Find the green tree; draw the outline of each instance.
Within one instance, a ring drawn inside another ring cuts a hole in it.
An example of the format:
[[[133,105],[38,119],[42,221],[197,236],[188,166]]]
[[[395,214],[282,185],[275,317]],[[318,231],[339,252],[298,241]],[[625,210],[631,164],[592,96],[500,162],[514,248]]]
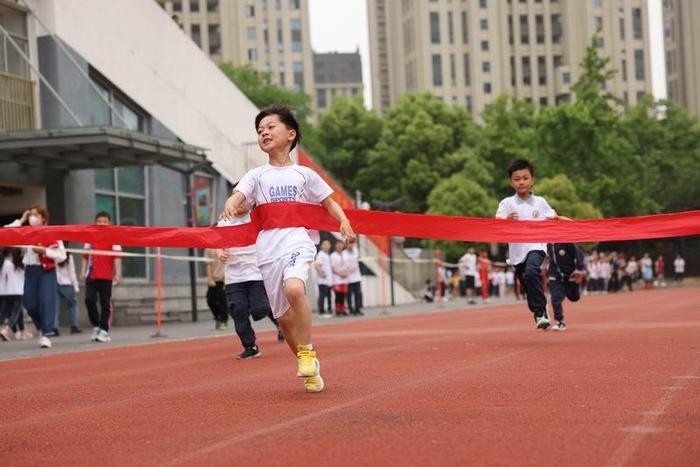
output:
[[[352,100],[341,98],[335,99],[327,112],[322,115],[317,130],[318,136],[322,149],[315,154],[321,164],[331,172],[335,178],[348,190],[352,192],[358,188],[356,176],[361,167],[366,166],[369,151],[376,146],[382,133],[383,121],[377,113],[366,109],[360,96]]]
[[[564,174],[559,174],[553,177],[543,179],[537,183],[536,187],[538,195],[545,197],[549,203],[559,215],[565,216],[574,219],[582,219],[601,218],[603,214],[590,203],[581,201],[571,180]]]

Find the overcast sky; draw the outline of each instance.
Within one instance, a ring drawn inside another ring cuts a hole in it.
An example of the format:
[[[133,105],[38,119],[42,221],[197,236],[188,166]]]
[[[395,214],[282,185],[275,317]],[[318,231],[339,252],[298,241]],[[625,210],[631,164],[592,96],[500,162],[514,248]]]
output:
[[[359,48],[362,59],[363,71],[363,81],[365,88],[365,102],[371,107],[371,87],[369,67],[367,7],[367,0],[309,0],[311,36],[312,49],[317,52],[352,52]],[[652,87],[654,95],[658,98],[666,97],[661,0],[647,0],[649,5],[649,11],[652,63]]]

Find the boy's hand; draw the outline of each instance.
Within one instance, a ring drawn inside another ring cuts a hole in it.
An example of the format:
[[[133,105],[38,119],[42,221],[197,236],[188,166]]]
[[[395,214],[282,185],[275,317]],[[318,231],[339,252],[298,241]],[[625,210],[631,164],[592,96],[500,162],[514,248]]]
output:
[[[46,250],[45,247],[41,246],[33,246],[32,249],[34,253],[41,254],[45,253]]]
[[[340,223],[340,233],[344,238],[347,245],[353,244],[356,240],[356,235],[350,224],[349,220],[345,219]]]
[[[227,199],[225,203],[223,211],[219,218],[228,220],[241,215],[239,213],[242,208],[242,202],[245,200],[242,194],[238,192],[234,192],[234,194]]]
[[[210,287],[214,287],[216,286],[216,282],[212,279],[208,280],[208,286]]]
[[[227,249],[221,249],[223,250],[218,250],[218,260],[221,262],[225,263],[227,262],[229,258],[229,254]]]
[[[509,214],[506,219],[510,219],[517,220],[518,218],[518,214],[517,212],[513,212]]]
[[[570,275],[569,280],[578,284],[581,284],[586,275],[585,271],[576,270]]]
[[[113,283],[112,281],[113,286],[117,286],[119,285],[121,280],[120,277],[117,276],[113,278]]]
[[[25,224],[28,220],[28,218],[31,212],[31,210],[25,210],[23,213],[21,218],[20,221],[21,224]]]

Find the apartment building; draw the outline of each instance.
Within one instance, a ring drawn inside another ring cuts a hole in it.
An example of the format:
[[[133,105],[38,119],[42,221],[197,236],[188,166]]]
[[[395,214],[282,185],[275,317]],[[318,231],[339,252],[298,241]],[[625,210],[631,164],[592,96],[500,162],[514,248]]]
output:
[[[374,107],[384,112],[407,93],[428,91],[454,105],[462,105],[475,116],[492,100],[505,93],[529,100],[543,107],[571,99],[571,86],[580,75],[579,64],[595,32],[601,29],[597,44],[602,55],[611,57],[611,66],[619,71],[606,85],[606,89],[632,105],[651,90],[648,15],[646,0],[368,0],[372,91]]]
[[[329,108],[335,98],[344,97],[351,99],[358,95],[363,96],[362,65],[359,50],[351,53],[332,52],[328,53],[314,53],[314,76],[316,105],[319,116]]]
[[[275,84],[306,93],[314,99],[313,66],[309,27],[309,12],[307,0],[156,0],[162,7],[181,27],[183,31],[208,55],[217,63],[250,64],[257,70],[270,73]]]
[[[698,26],[700,22],[700,3],[695,0],[663,0],[665,58],[667,85],[667,97],[674,102],[687,108],[696,115],[700,115],[700,30]]]

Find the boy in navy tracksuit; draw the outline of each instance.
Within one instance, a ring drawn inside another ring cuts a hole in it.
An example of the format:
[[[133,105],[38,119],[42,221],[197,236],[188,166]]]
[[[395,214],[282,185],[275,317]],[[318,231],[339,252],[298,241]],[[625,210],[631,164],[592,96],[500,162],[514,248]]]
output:
[[[546,245],[550,263],[548,274],[552,305],[557,323],[552,330],[563,331],[567,328],[564,319],[562,303],[566,297],[573,302],[580,300],[580,284],[586,274],[583,255],[580,249],[573,243],[551,243]]]

